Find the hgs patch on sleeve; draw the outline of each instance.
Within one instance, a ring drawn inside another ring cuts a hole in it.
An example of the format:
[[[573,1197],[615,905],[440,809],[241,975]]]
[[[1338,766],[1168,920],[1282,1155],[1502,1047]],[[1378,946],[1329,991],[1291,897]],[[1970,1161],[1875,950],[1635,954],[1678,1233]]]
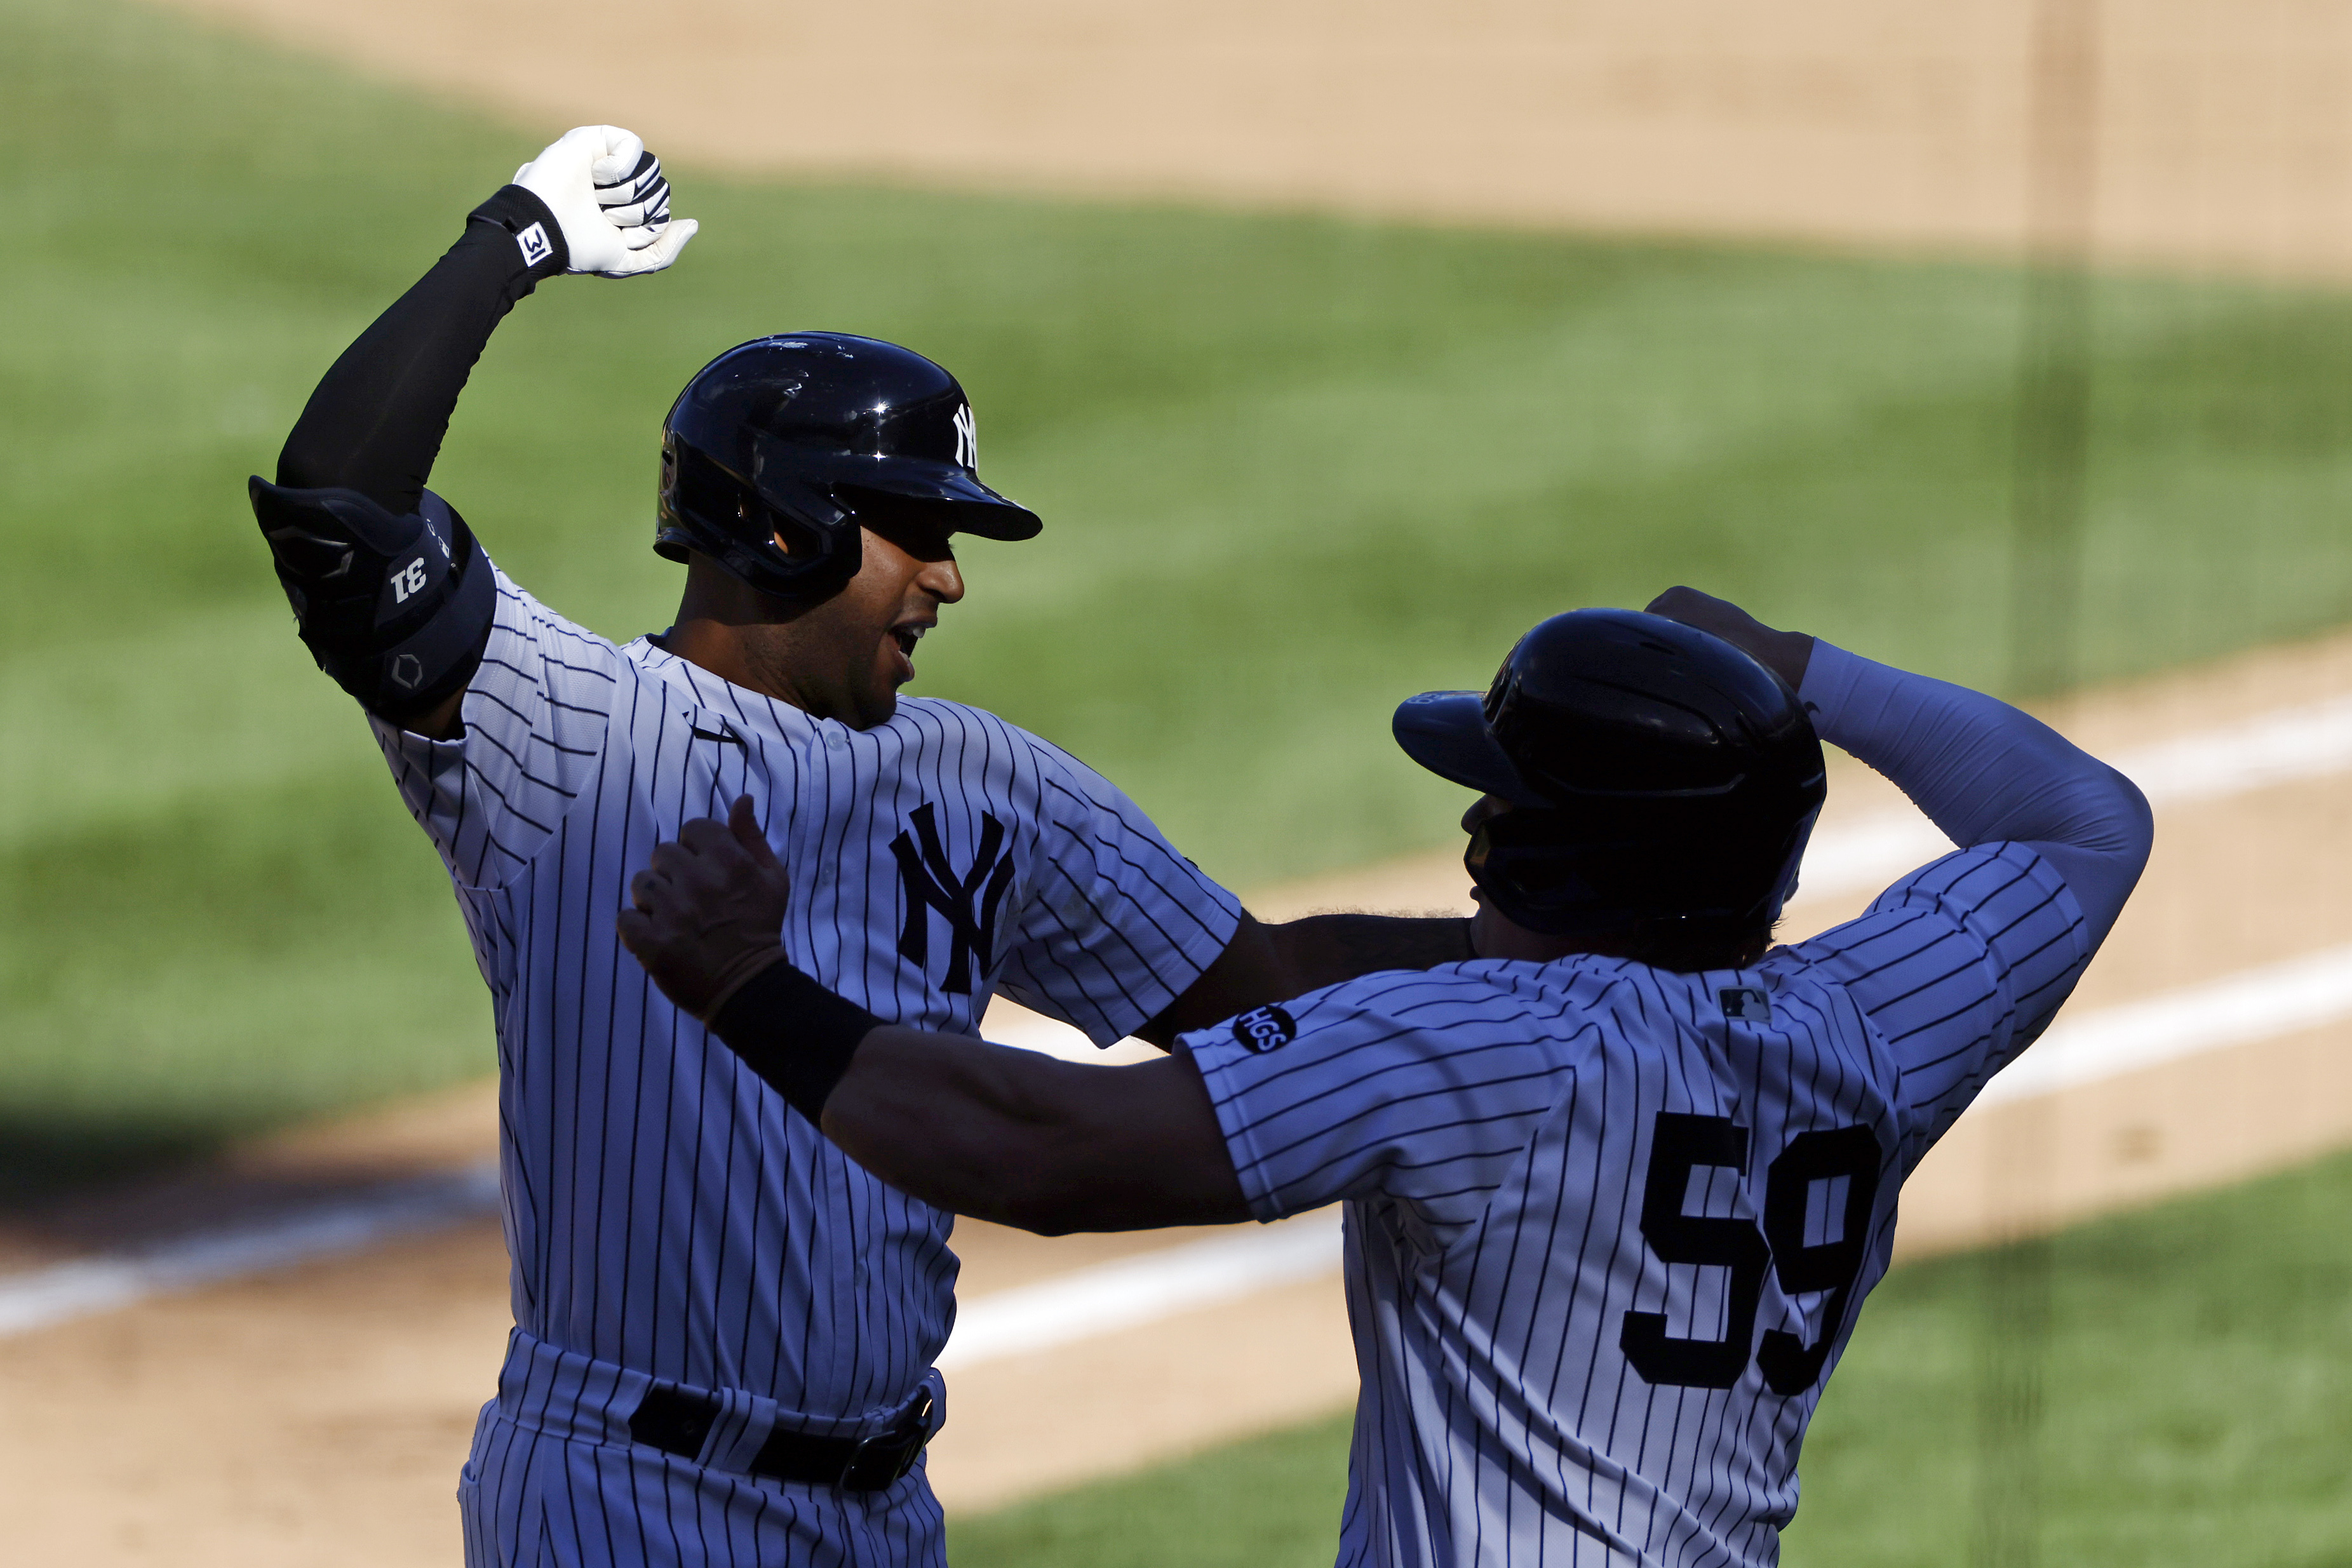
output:
[[[1297,1028],[1290,1015],[1281,1007],[1268,1005],[1241,1014],[1232,1021],[1232,1031],[1238,1043],[1255,1053],[1265,1053],[1289,1043],[1297,1037]]]

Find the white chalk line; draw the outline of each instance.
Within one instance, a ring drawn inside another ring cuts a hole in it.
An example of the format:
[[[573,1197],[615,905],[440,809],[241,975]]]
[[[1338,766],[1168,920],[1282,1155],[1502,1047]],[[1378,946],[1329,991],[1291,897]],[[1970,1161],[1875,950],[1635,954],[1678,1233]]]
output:
[[[1297,1281],[1319,1278],[1337,1270],[1341,1254],[1338,1210],[1327,1209],[1269,1228],[1190,1242],[1053,1277],[1039,1282],[983,1295],[961,1303],[952,1335],[936,1364],[949,1371],[1150,1323]]]
[[[496,1166],[490,1164],[399,1183],[265,1220],[0,1278],[0,1337],[20,1334],[146,1300],[349,1252],[496,1212]],[[1310,1216],[1283,1226],[1181,1245],[966,1301],[940,1364],[963,1367],[1144,1324],[1337,1270],[1339,1254],[1336,1222]],[[1986,1088],[1979,1103],[2014,1102],[2110,1078],[2183,1057],[2318,1028],[2352,1017],[2352,947],[2345,946],[2065,1019]],[[2263,715],[2246,723],[2125,754],[2115,764],[2164,808],[2352,770],[2352,697]],[[1885,815],[1822,834],[1807,857],[1807,892],[1851,891],[1944,853],[1949,843],[1922,818]],[[1108,1059],[1073,1029],[1024,1014],[1013,1029],[991,1029],[992,1039],[1084,1061]],[[1150,1049],[1125,1042],[1129,1056]]]
[[[401,1236],[439,1229],[497,1211],[499,1176],[494,1159],[453,1171],[394,1183],[262,1219],[194,1233],[146,1248],[123,1249],[0,1278],[0,1337],[16,1335],[166,1295],[373,1248]]]
[[[2041,1040],[1987,1084],[1975,1103],[1987,1104],[2028,1099],[2122,1075],[2186,1057],[2298,1033],[2352,1018],[2352,946],[2344,946],[2235,973],[2213,981],[2060,1019]]]

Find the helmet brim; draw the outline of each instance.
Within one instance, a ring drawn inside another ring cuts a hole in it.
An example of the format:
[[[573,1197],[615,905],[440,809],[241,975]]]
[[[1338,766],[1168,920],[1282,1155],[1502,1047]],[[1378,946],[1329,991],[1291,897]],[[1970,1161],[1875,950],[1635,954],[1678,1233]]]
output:
[[[1036,537],[1042,529],[1042,521],[1034,514],[984,485],[956,465],[908,458],[866,459],[834,459],[832,483],[843,488],[913,501],[946,511],[954,530],[1003,541],[1022,541]]]
[[[1401,748],[1424,768],[1456,784],[1508,800],[1516,807],[1544,810],[1555,804],[1522,779],[1487,728],[1480,694],[1465,690],[1423,693],[1399,705],[1392,720],[1392,731]]]

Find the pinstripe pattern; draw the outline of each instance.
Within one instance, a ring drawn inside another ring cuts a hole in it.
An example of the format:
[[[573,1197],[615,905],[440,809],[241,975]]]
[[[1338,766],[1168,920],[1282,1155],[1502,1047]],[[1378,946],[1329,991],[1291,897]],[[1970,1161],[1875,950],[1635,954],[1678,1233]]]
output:
[[[795,884],[782,938],[793,962],[881,1018],[971,1035],[996,988],[1107,1042],[1132,1030],[1190,983],[1231,938],[1239,905],[1172,850],[1118,791],[1062,753],[990,715],[948,702],[905,700],[889,724],[859,733],[722,682],[642,641],[619,649],[556,617],[500,575],[498,620],[457,741],[434,742],[376,725],[403,795],[446,860],[495,1011],[501,1072],[501,1165],[514,1317],[527,1336],[604,1365],[772,1401],[811,1429],[856,1431],[882,1425],[915,1397],[953,1320],[950,1218],[888,1188],[849,1161],[658,992],[618,945],[612,917],[656,841],[750,792]],[[465,1481],[470,1563],[902,1562],[938,1559],[937,1511],[919,1479],[869,1501],[727,1476],[646,1449],[552,1437],[488,1409]],[[950,865],[968,869],[995,819],[1009,872],[992,953],[969,992],[944,988],[950,923],[933,915],[927,967],[901,956],[906,888],[890,844],[925,804]]]
[[[1995,1071],[2043,1030],[2089,957],[2081,912],[2051,865],[2021,844],[1990,844],[1948,856],[1895,884],[1862,918],[1741,971],[1685,975],[1591,956],[1539,964],[1488,960],[1351,981],[1290,1004],[1297,1038],[1260,1054],[1226,1030],[1189,1035],[1254,1212],[1265,1220],[1341,1199],[1347,1203],[1347,1285],[1362,1381],[1339,1561],[1343,1564],[1770,1564],[1797,1501],[1797,1448],[1861,1298],[1886,1270],[1900,1180]],[[1664,1210],[1763,1240],[1772,1163],[1804,1134],[1867,1128],[1878,1167],[1831,1179],[1781,1176],[1795,1202],[1762,1281],[1752,1328],[1718,1386],[1648,1380],[1633,1364],[1636,1319],[1658,1312],[1671,1342],[1737,1342],[1736,1267],[1662,1260],[1644,1214],[1644,1186],[1675,1113],[1743,1130],[1745,1164],[1686,1163]],[[1867,1227],[1849,1291],[1787,1289],[1778,1271],[1844,1241],[1847,1212]],[[1772,1355],[1819,1343],[1825,1362],[1798,1393],[1774,1393],[1763,1366]],[[1769,1019],[1727,1017],[1723,990],[1760,988]]]

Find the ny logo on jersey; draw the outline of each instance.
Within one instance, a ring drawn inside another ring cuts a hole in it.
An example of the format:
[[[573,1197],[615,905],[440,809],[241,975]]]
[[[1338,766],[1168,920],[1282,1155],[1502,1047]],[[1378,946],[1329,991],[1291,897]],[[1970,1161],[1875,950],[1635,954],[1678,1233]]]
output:
[[[977,462],[976,419],[969,403],[961,404],[952,419],[957,439],[956,461],[965,468],[976,471]]]
[[[973,988],[975,967],[983,969],[993,961],[996,917],[1015,870],[1003,825],[991,814],[982,813],[982,832],[977,854],[969,873],[959,876],[947,856],[936,827],[933,804],[925,803],[909,815],[912,831],[903,831],[891,842],[907,894],[907,907],[898,948],[901,956],[928,973],[931,914],[936,913],[947,921],[952,936],[941,989],[950,994],[970,994]]]

